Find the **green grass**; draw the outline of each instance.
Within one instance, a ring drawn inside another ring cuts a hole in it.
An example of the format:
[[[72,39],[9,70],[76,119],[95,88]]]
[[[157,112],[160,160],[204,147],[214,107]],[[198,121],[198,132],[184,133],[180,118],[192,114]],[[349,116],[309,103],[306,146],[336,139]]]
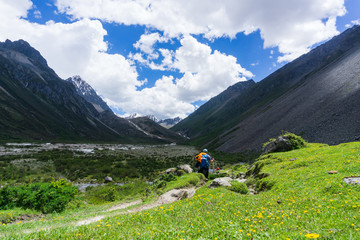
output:
[[[288,152],[267,154],[258,159],[266,164],[261,172],[271,173],[266,179],[275,183],[272,188],[257,195],[242,195],[223,188],[210,189],[205,186],[199,189],[194,197],[134,214],[122,214],[105,218],[100,221],[89,225],[77,227],[66,223],[49,231],[45,228],[34,233],[8,236],[3,239],[307,239],[312,236],[322,239],[360,239],[360,185],[348,185],[343,182],[343,177],[360,175],[360,142],[355,142],[334,146],[329,146],[322,144],[309,144],[305,148]],[[4,234],[19,231],[26,228],[30,228],[27,223],[16,225],[8,225],[0,227],[0,233]],[[65,218],[73,219],[76,211],[70,213],[64,212],[61,216]],[[336,170],[339,174],[327,174],[332,170]],[[86,211],[79,209],[77,217]],[[34,220],[31,224],[40,228]]]
[[[14,208],[16,209],[6,210],[2,210],[0,213],[0,225],[4,226],[9,223],[15,222],[19,222],[19,221],[37,217],[42,215],[41,212],[34,210],[26,209],[26,210],[19,208]]]
[[[177,189],[184,188],[192,186],[198,186],[205,178],[203,174],[197,173],[193,173],[189,174],[186,174],[179,177],[178,177],[176,181],[172,181],[167,183],[166,187],[164,188],[163,192],[165,192],[169,191],[173,189]]]

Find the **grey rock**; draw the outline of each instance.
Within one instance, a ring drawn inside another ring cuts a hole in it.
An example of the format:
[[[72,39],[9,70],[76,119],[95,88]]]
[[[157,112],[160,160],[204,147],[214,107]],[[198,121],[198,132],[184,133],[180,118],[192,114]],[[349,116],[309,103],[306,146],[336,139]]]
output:
[[[263,150],[263,154],[274,152],[280,152],[292,150],[292,146],[289,139],[288,138],[284,136],[280,136],[274,141],[269,142],[264,148]]]
[[[104,180],[105,180],[105,183],[112,182],[113,180],[110,176],[106,176]]]
[[[170,169],[166,169],[165,172],[165,173],[169,173],[167,174],[171,173],[175,173],[176,172],[176,168],[168,168]]]
[[[234,180],[229,177],[224,177],[222,178],[218,178],[214,179],[212,183],[209,186],[209,188],[214,188],[222,186],[231,186],[230,181]]]
[[[345,183],[349,184],[353,184],[360,185],[360,177],[345,177],[344,180]]]
[[[195,188],[191,188],[189,189],[174,189],[161,195],[157,201],[157,203],[164,204],[173,202],[179,200],[192,197],[195,193]]]
[[[183,170],[187,173],[192,173],[193,171],[193,169],[189,166],[191,165],[186,164],[178,166],[178,168]]]

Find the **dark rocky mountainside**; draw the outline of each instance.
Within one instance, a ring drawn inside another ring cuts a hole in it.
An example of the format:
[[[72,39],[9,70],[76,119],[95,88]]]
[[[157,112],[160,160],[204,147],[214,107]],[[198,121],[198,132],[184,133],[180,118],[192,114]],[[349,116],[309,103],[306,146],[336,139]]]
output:
[[[99,141],[133,143],[149,143],[172,142],[172,139],[152,137],[135,127],[133,123],[118,117],[110,111],[100,111],[78,94],[73,84],[58,77],[54,71],[48,67],[47,63],[40,53],[23,40],[12,42],[8,40],[0,45],[0,141],[20,141],[29,140],[52,141]]]
[[[216,112],[216,116],[212,120],[209,116],[206,121],[196,124],[196,128],[202,127],[202,130],[192,128],[191,123],[183,124],[190,120],[186,119],[172,129],[179,131],[185,131],[191,137],[193,142],[228,152],[235,152],[258,149],[270,138],[280,135],[281,131],[289,131],[301,135],[307,140],[313,142],[322,142],[333,144],[360,139],[360,82],[360,26],[355,26],[302,56],[273,73],[260,82],[255,84],[239,95],[226,102],[220,109],[212,108],[208,112]],[[192,115],[197,115],[200,108]]]
[[[234,103],[234,99],[238,98],[247,90],[255,85],[255,82],[252,80],[247,80],[249,81],[239,82],[229,87],[223,92],[218,95],[219,96],[214,97],[204,104],[198,109],[171,129],[191,138],[198,138],[209,134],[214,135],[220,134],[222,130],[227,128],[222,125],[226,125],[233,116],[231,112],[224,115],[224,107],[227,112],[226,106],[227,108],[230,103],[230,107]]]
[[[170,131],[147,117],[140,117],[129,120],[131,121],[131,122],[151,136],[156,138],[163,139],[166,135],[167,139],[171,139],[175,142],[180,142],[184,141],[184,138],[178,134],[174,132]]]

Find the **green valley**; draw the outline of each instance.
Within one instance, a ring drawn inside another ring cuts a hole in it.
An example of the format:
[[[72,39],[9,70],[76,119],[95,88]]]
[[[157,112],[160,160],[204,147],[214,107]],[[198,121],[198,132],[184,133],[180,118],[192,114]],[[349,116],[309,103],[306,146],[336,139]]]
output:
[[[307,239],[311,238],[326,239],[358,239],[360,235],[359,215],[360,203],[360,185],[344,183],[344,178],[360,175],[360,142],[353,142],[332,146],[316,143],[309,143],[303,148],[286,152],[265,154],[257,158],[256,163],[262,166],[261,173],[266,173],[264,178],[249,177],[245,184],[258,190],[255,195],[237,193],[224,188],[208,188],[211,180],[203,185],[201,175],[195,174],[186,174],[168,181],[165,187],[144,186],[143,179],[131,181],[132,187],[106,185],[119,193],[127,190],[127,196],[114,201],[106,201],[100,204],[84,204],[85,194],[80,194],[72,201],[64,212],[43,215],[30,210],[17,209],[1,211],[2,226],[0,228],[0,234],[5,239]],[[141,211],[141,207],[155,202],[158,195],[175,187],[188,187],[192,185],[198,186],[194,197],[162,205],[156,205],[152,208]],[[249,164],[225,164],[219,174],[235,177],[247,171]],[[120,203],[131,202],[137,199],[143,199],[134,205],[108,212],[106,210]],[[76,222],[99,216],[103,216],[98,220],[87,224],[76,226]],[[3,222],[7,215],[15,216],[16,221],[7,223]],[[30,216],[21,222],[21,216]],[[216,173],[208,178],[213,179]],[[192,160],[189,154],[189,164]]]

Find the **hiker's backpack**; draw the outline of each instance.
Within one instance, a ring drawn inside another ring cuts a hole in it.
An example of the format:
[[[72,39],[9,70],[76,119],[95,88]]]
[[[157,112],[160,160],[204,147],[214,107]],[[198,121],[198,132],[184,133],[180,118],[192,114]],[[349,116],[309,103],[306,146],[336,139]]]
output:
[[[200,168],[209,168],[209,162],[208,157],[210,156],[205,154],[203,155],[202,156],[201,162],[200,164]]]
[[[206,154],[207,153],[202,152],[200,153],[199,154],[195,156],[195,160],[200,163],[201,163],[202,157],[202,156]]]

